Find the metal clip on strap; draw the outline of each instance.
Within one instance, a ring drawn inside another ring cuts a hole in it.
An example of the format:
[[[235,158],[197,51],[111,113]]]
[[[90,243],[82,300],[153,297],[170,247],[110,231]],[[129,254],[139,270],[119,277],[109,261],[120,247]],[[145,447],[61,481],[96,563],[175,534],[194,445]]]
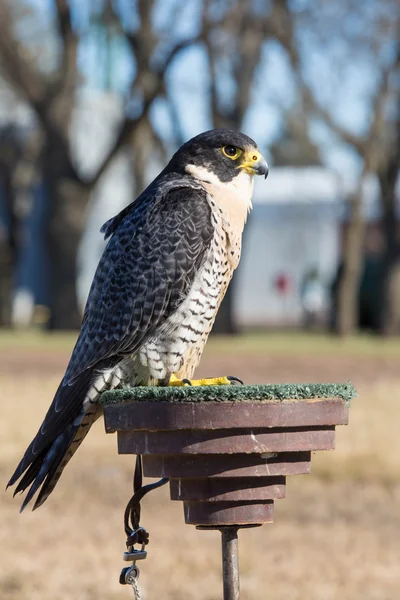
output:
[[[123,556],[123,560],[133,564],[129,567],[125,567],[121,572],[119,582],[123,585],[130,584],[133,590],[135,599],[140,600],[139,590],[136,583],[140,573],[139,567],[135,565],[137,560],[143,560],[148,556],[145,547],[149,542],[149,534],[144,528],[139,526],[140,518],[140,502],[147,493],[164,485],[170,480],[168,478],[164,478],[155,483],[142,486],[143,478],[142,462],[140,454],[136,459],[136,463],[134,477],[134,493],[126,507],[124,517],[124,527],[127,538],[126,542],[127,550]],[[133,549],[135,544],[141,544],[141,549],[137,550]]]
[[[170,480],[168,478],[164,478],[154,483],[142,486],[143,479],[142,468],[142,463],[141,456],[137,455],[134,478],[134,493],[132,497],[129,501],[126,507],[124,517],[124,524],[125,532],[128,537],[127,542],[127,546],[137,543],[143,543],[143,539],[139,538],[136,542],[130,539],[134,532],[145,531],[139,524],[140,520],[140,503],[142,499],[147,493],[164,485]],[[146,531],[147,537],[145,543],[149,543],[149,536]]]

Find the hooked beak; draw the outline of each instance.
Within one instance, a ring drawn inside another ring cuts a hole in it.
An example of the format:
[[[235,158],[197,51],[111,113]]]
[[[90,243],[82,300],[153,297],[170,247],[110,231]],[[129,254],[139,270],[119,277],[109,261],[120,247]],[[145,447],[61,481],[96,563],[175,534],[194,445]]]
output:
[[[265,159],[261,156],[260,155],[260,159],[253,166],[254,173],[258,175],[264,175],[265,180],[267,177],[269,172],[269,168],[267,163]]]
[[[245,154],[243,163],[238,167],[241,168],[251,175],[264,175],[265,178],[267,178],[269,172],[269,168],[267,163],[263,156],[257,151],[251,150]]]

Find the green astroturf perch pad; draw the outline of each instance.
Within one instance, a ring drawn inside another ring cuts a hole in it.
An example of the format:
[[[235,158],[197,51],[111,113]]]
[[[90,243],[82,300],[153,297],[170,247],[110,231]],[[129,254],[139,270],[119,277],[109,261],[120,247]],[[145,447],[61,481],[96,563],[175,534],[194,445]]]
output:
[[[155,401],[182,402],[264,402],[288,400],[339,398],[348,402],[357,394],[350,381],[346,383],[319,384],[280,384],[213,386],[179,387],[139,387],[111,390],[102,394],[101,399],[102,404],[106,405],[136,401],[144,401],[151,402]]]

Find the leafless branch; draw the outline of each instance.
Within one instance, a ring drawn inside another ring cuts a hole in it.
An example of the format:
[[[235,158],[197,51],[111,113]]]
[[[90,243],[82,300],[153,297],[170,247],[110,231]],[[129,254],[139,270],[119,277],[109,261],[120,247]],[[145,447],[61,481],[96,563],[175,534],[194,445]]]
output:
[[[25,98],[40,115],[43,110],[43,102],[45,95],[45,83],[42,77],[28,57],[26,52],[22,46],[13,35],[13,24],[10,12],[9,2],[6,0],[0,0],[0,22],[2,26],[0,38],[0,61],[1,67],[5,76],[14,88]]]
[[[206,1],[203,16],[203,37],[206,45],[210,72],[210,90],[211,112],[215,126],[222,126],[241,127],[247,110],[249,106],[256,68],[259,64],[264,41],[270,36],[270,13],[266,11],[264,16],[254,13],[252,0],[240,0],[229,4],[225,13],[216,21],[214,17],[210,17],[208,9],[210,3]],[[234,97],[227,107],[222,105],[218,84],[218,64],[221,59],[229,60],[232,79],[235,84]],[[220,44],[222,38],[226,43]]]
[[[61,88],[58,92],[64,91],[64,95],[56,94],[56,90],[48,79],[38,71],[33,62],[28,56],[27,52],[13,34],[13,24],[9,5],[7,0],[0,0],[0,22],[2,26],[0,38],[0,62],[5,76],[16,90],[34,110],[43,128],[56,137],[66,149],[68,145],[68,128],[69,120],[62,113],[71,110],[72,103],[70,97],[74,90],[73,80],[76,69],[76,42],[73,38],[73,34],[68,34],[69,27],[66,22],[69,11],[65,0],[58,0],[58,4],[64,11],[62,28],[65,36],[71,35],[69,47],[65,50],[69,56],[66,60],[68,64],[68,72],[64,78],[59,80]],[[80,179],[70,160],[69,161],[70,170],[76,180]],[[55,113],[56,108],[58,112],[58,119]],[[54,105],[58,99],[58,107]],[[65,93],[68,88],[68,98]]]
[[[55,3],[57,11],[57,19],[59,32],[63,43],[62,65],[59,74],[59,81],[62,82],[62,88],[67,89],[73,87],[75,82],[76,74],[77,39],[77,38],[72,28],[70,7],[68,1],[69,0],[56,0]]]
[[[55,0],[55,3],[57,11],[59,32],[65,43],[72,34],[71,14],[69,5],[68,0]]]
[[[197,43],[202,39],[199,37],[182,40],[174,46],[161,66],[156,70],[147,74],[150,83],[143,89],[143,104],[141,112],[139,116],[134,118],[125,117],[121,125],[110,150],[101,163],[96,173],[90,180],[85,183],[86,187],[91,188],[95,186],[108,167],[120,150],[129,140],[131,135],[137,126],[143,122],[147,117],[148,113],[155,98],[161,94],[164,88],[165,75],[176,56],[185,49]]]
[[[66,147],[69,145],[69,128],[73,106],[73,99],[75,91],[78,74],[77,59],[77,54],[78,40],[72,28],[70,7],[67,0],[55,0],[58,28],[61,41],[61,65],[56,77],[49,79],[47,83],[45,103],[46,107],[46,111],[41,118],[42,124],[47,128],[51,127],[58,130],[59,135],[61,136]]]
[[[345,142],[351,145],[362,154],[364,146],[364,141],[352,134],[335,122],[328,110],[321,106],[316,99],[311,89],[304,79],[302,72],[301,60],[296,42],[296,35],[294,30],[292,17],[287,0],[273,0],[271,19],[274,25],[273,29],[276,38],[287,53],[293,72],[298,84],[300,95],[303,101],[304,109],[309,113],[313,113],[322,120]]]
[[[144,69],[148,69],[149,65],[149,61],[155,49],[157,42],[154,36],[151,18],[154,5],[154,0],[138,0],[138,12],[140,20],[140,26],[136,32],[130,34],[125,32],[126,38],[129,43],[137,65],[137,72],[138,74],[142,73]]]
[[[274,29],[276,37],[286,51],[299,87],[299,91],[306,112],[313,114],[327,124],[334,133],[346,143],[350,145],[368,162],[367,167],[377,168],[377,158],[381,145],[377,143],[382,137],[385,103],[386,105],[389,90],[390,78],[393,71],[393,64],[388,64],[382,71],[381,79],[371,103],[371,122],[366,135],[355,135],[339,125],[333,118],[329,111],[318,102],[312,90],[303,77],[301,59],[298,50],[292,16],[288,4],[288,0],[273,0],[273,22],[277,25]]]

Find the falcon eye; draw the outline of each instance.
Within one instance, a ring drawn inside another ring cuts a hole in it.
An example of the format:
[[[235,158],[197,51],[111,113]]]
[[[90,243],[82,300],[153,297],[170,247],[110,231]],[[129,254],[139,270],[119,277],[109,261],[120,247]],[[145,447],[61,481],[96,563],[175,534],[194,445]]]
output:
[[[227,157],[233,160],[237,159],[240,155],[243,152],[238,148],[232,145],[228,145],[222,148],[222,153]]]

